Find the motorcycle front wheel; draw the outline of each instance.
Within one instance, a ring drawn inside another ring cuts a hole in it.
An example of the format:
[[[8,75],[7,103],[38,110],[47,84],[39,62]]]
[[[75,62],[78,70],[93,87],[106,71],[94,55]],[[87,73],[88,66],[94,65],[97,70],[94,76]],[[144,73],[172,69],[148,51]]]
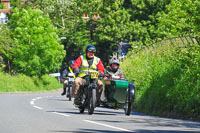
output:
[[[88,114],[91,114],[89,115],[93,114],[95,106],[96,106],[96,89],[92,89],[92,93],[91,91],[89,98],[88,96],[89,100],[88,98],[89,101],[88,102]]]
[[[70,102],[72,98],[72,87],[70,87],[72,86],[68,87],[68,96]]]

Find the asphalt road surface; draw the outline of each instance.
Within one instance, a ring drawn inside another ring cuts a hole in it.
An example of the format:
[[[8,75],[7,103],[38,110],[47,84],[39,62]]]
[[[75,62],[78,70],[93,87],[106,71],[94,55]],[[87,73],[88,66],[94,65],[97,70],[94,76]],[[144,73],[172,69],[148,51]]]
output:
[[[88,115],[87,110],[85,110],[84,114],[80,114],[78,109],[74,107],[73,102],[67,100],[65,96],[61,96],[59,92],[49,92],[47,93],[22,93],[4,94],[0,94],[0,133],[74,133],[102,133],[106,132],[111,133],[133,132],[142,133],[184,133],[189,132],[200,133],[200,122],[188,121],[173,119],[163,118],[132,112],[130,116],[125,116],[124,110],[120,109],[112,109],[96,107],[93,115]]]

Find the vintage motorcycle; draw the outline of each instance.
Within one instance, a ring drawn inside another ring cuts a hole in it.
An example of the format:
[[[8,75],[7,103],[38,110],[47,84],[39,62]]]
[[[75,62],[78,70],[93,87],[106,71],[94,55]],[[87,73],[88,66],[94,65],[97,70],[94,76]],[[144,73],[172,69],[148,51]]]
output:
[[[70,102],[72,98],[72,86],[75,79],[75,77],[74,73],[68,73],[68,77],[66,78],[68,81],[68,91],[66,96],[69,100]]]
[[[97,101],[96,97],[97,93],[97,82],[99,78],[100,72],[96,71],[88,72],[90,71],[80,71],[86,73],[85,81],[79,90],[79,94],[80,100],[82,104],[78,107],[80,112],[80,113],[84,113],[84,112],[87,107],[88,111],[88,114],[92,115],[96,106],[96,101]]]

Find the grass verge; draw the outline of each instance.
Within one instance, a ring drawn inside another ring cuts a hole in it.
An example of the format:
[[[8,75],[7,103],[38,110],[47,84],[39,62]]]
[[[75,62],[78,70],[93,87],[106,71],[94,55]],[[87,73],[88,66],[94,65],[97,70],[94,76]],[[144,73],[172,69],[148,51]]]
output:
[[[59,83],[57,79],[48,75],[44,75],[40,78],[36,77],[29,77],[25,75],[20,74],[18,75],[11,75],[0,72],[0,92],[32,92],[47,91],[57,89],[63,87]]]

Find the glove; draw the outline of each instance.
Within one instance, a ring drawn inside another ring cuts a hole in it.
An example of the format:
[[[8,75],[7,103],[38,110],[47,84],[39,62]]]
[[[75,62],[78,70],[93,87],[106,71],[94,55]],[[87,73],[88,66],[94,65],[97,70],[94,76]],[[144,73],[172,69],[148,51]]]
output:
[[[79,68],[75,67],[73,70],[74,73],[79,73]]]

